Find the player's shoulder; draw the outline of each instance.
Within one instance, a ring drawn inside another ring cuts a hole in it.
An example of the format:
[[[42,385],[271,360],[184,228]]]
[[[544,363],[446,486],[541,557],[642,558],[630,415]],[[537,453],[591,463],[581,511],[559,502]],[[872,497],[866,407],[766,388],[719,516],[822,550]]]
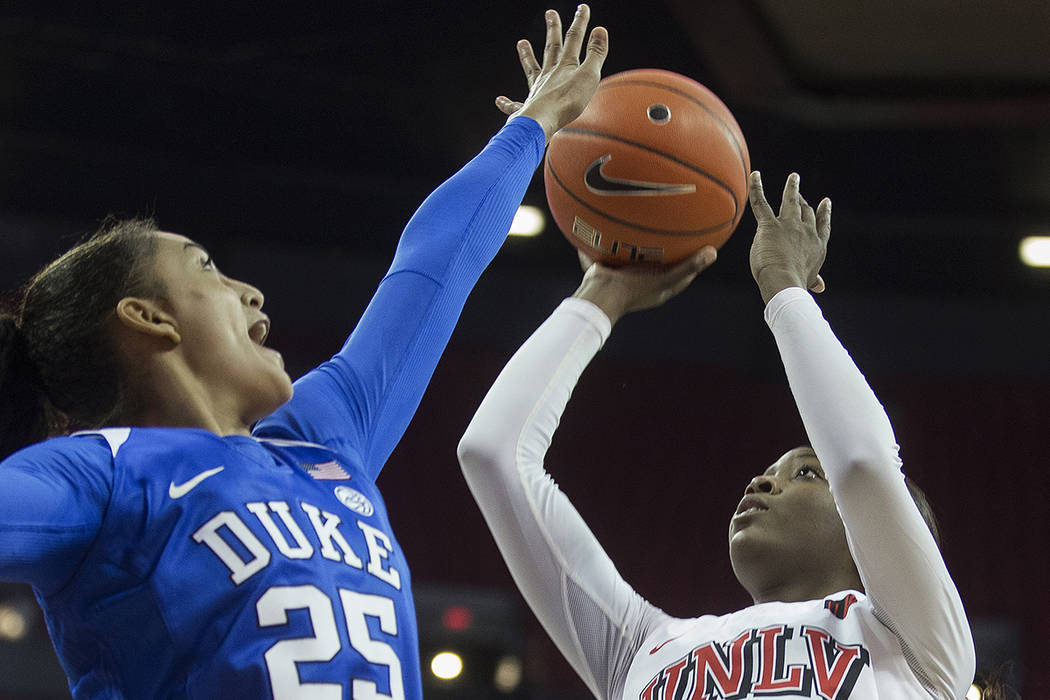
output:
[[[57,436],[29,446],[11,455],[5,462],[44,466],[64,462],[112,466],[117,459],[131,452],[175,452],[191,450],[196,446],[208,444],[217,446],[223,444],[220,436],[202,429],[172,428],[114,427],[79,431],[63,436]]]
[[[112,455],[105,438],[99,434],[95,434],[90,437],[85,434],[74,434],[70,435],[53,437],[25,447],[9,456],[5,461],[32,462],[48,461],[60,458],[85,459],[93,461],[105,460]]]
[[[872,613],[870,599],[862,592],[854,590],[843,590],[818,599],[789,602],[774,601],[757,604],[720,615],[708,615],[691,619],[695,627],[722,627],[729,629],[752,627],[759,628],[772,624],[813,624],[832,625],[850,623],[859,618],[871,619]]]
[[[87,436],[71,435],[54,437],[28,446],[8,456],[0,465],[4,469],[16,469],[26,473],[53,476],[64,474],[73,477],[95,472],[110,472],[113,464],[113,453],[106,439],[102,435]]]
[[[130,452],[175,452],[183,450],[192,450],[197,447],[209,445],[220,446],[224,444],[224,438],[206,429],[182,427],[115,427],[81,431],[72,434],[69,439],[92,442],[98,445],[105,445],[114,459]]]

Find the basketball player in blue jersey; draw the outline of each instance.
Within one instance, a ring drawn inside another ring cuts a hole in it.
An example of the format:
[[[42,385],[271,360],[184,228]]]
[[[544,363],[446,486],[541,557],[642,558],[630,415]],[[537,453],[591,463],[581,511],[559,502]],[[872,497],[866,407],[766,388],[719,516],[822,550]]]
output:
[[[64,254],[29,281],[18,317],[0,319],[0,448],[7,457],[0,467],[0,579],[32,583],[75,698],[421,699],[416,627],[408,568],[374,481],[409,422],[473,285],[500,246],[550,135],[581,112],[598,84],[609,37],[603,28],[593,29],[580,64],[590,11],[582,4],[563,40],[559,16],[549,10],[542,66],[526,40],[517,45],[531,91],[523,104],[501,97],[496,103],[514,115],[478,156],[434,192],[409,221],[387,274],[341,351],[292,385],[279,354],[264,345],[270,327],[259,289],[222,275],[205,249],[187,237],[157,230],[152,221],[123,221]],[[63,421],[89,430],[44,441]]]

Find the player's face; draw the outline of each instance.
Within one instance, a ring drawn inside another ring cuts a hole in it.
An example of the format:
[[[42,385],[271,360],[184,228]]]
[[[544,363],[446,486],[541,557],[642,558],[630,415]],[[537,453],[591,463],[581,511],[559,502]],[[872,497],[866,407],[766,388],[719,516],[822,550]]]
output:
[[[154,271],[162,286],[164,305],[175,318],[180,340],[178,347],[194,377],[214,402],[214,410],[242,421],[245,426],[272,412],[292,396],[291,384],[280,353],[263,345],[269,330],[269,319],[262,311],[263,294],[253,286],[227,277],[218,270],[205,249],[182,235],[157,231],[158,242]]]
[[[730,557],[736,577],[757,601],[773,588],[805,590],[809,582],[843,582],[842,587],[858,587],[856,569],[846,543],[845,531],[823,471],[813,449],[800,447],[789,451],[748,484],[729,524]],[[842,589],[830,583],[832,591]]]

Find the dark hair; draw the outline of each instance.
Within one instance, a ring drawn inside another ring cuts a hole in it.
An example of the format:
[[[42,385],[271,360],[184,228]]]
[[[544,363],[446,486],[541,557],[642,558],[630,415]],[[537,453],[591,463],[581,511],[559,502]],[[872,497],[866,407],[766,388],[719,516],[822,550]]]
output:
[[[913,501],[927,525],[939,549],[942,544],[937,519],[930,504],[923,490],[911,478],[906,475],[905,478],[906,484]]]
[[[97,232],[42,269],[26,285],[17,318],[2,317],[0,325],[0,457],[64,429],[69,422],[80,427],[100,427],[117,418],[123,409],[124,391],[119,357],[112,345],[108,328],[120,298],[131,295],[157,295],[159,291],[147,271],[156,249],[155,223],[151,218],[108,219]]]
[[[1021,695],[1005,681],[1013,675],[1014,665],[1013,661],[1007,661],[997,667],[985,670],[978,670],[973,683],[981,689],[981,697],[985,700],[1021,700]]]

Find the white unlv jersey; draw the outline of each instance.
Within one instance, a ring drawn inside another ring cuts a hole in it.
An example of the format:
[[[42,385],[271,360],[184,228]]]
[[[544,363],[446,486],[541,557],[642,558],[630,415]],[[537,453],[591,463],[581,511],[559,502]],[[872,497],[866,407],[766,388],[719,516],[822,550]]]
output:
[[[634,656],[627,675],[623,697],[643,700],[783,697],[840,700],[848,698],[885,698],[896,700],[930,697],[907,663],[898,638],[877,620],[867,598],[857,591],[846,591],[826,599],[793,603],[763,603],[724,616],[707,616],[686,620],[672,618],[652,631]]]
[[[609,332],[609,321],[598,308],[577,299],[568,299],[512,358],[479,408],[460,444],[460,459],[468,484],[524,597],[557,646],[595,696],[603,700],[723,700],[766,697],[850,700],[960,699],[972,679],[975,665],[973,642],[961,601],[934,541],[908,492],[890,425],[880,404],[804,289],[790,289],[779,293],[766,308],[805,427],[830,485],[865,592],[841,591],[821,600],[760,604],[723,616],[708,615],[689,620],[674,619],[645,600],[626,583],[571,503],[545,471],[544,457],[577,380]]]

